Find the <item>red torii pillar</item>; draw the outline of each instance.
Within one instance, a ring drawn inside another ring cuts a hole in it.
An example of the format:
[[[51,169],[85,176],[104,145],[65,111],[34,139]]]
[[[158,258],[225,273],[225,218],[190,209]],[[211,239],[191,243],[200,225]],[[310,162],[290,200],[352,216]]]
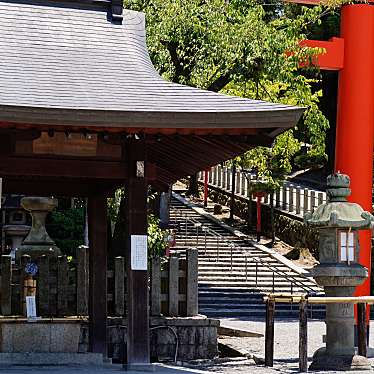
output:
[[[338,106],[335,162],[335,171],[339,171],[350,176],[352,193],[350,201],[358,203],[367,211],[372,211],[373,157],[374,129],[374,6],[367,4],[352,4],[343,6],[341,10],[341,38],[333,38],[327,42],[308,40],[300,44],[312,47],[321,47],[326,49],[326,53],[318,56],[315,61],[322,69],[339,70]],[[356,289],[356,296],[365,296],[370,294],[371,244],[371,230],[365,230],[360,233],[360,263],[368,269],[369,273],[368,279]]]

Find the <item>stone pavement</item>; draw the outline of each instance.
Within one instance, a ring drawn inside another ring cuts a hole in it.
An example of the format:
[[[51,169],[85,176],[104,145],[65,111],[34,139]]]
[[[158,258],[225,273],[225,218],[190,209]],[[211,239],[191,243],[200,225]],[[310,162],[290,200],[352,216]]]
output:
[[[222,374],[273,374],[277,373],[285,374],[298,372],[298,321],[294,320],[283,320],[275,321],[275,335],[274,368],[267,368],[260,365],[256,365],[252,359],[240,358],[229,358],[197,363],[189,368],[175,368],[160,365],[158,370],[152,373],[159,374],[190,374],[194,373],[207,374],[215,373]],[[118,372],[122,372],[122,365],[114,365],[103,368],[83,367],[14,367],[0,368],[0,374],[45,374],[49,373],[64,374],[112,374]],[[313,320],[309,320],[308,325],[308,355],[310,360],[315,350],[323,345],[322,340],[322,336],[325,332],[325,326],[324,322]],[[250,354],[261,357],[264,357],[264,337],[256,338],[228,338],[233,346],[239,347]],[[240,327],[255,332],[264,333],[265,329],[265,324],[263,320],[247,320],[242,319],[225,319],[221,321],[226,325]],[[370,332],[370,345],[374,347],[374,322],[372,322]],[[133,374],[146,374],[151,372],[126,372]],[[337,373],[332,371],[322,373]],[[349,372],[359,374],[359,371]],[[374,365],[374,360],[371,359],[372,365]]]
[[[101,368],[89,367],[51,366],[29,367],[25,366],[11,367],[0,367],[0,374],[47,374],[51,373],[62,374],[112,374],[117,373],[140,374],[192,374],[204,373],[198,370],[185,368],[174,368],[157,364],[157,369],[154,371],[124,371],[121,365],[109,365]]]
[[[203,369],[219,373],[227,373],[231,372],[240,373],[291,373],[298,372],[298,320],[275,319],[274,346],[274,369],[253,365],[253,359],[246,362],[237,360],[225,363],[220,369],[215,369],[207,367]],[[325,323],[319,320],[308,320],[308,356],[310,364],[314,352],[319,348],[325,344],[322,341],[322,335],[325,334]],[[224,340],[231,345],[239,347],[250,355],[254,355],[260,357],[264,357],[264,337],[256,338],[228,338]],[[265,322],[262,320],[248,320],[242,319],[225,319],[221,320],[221,324],[232,327],[244,328],[250,331],[265,334]],[[371,323],[369,343],[371,347],[374,345],[374,320]],[[374,360],[371,358],[372,365],[374,365]],[[227,371],[222,370],[225,366]],[[245,365],[248,366],[245,372]],[[325,373],[334,373],[330,372],[325,371]],[[353,372],[358,374],[358,371]]]

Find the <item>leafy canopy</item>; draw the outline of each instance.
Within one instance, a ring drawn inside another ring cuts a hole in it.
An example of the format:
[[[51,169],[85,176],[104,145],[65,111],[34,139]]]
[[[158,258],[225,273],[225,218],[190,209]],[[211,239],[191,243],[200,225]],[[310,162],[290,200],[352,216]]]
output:
[[[288,131],[278,137],[272,148],[261,147],[250,151],[241,158],[242,163],[257,169],[260,174],[272,184],[273,180],[271,173],[274,171],[278,175],[291,172],[291,158],[300,150],[302,142],[310,144],[308,153],[311,157],[324,156],[325,146],[325,133],[328,127],[328,122],[317,106],[321,91],[314,92],[313,85],[319,77],[312,69],[305,74],[300,73],[300,61],[307,61],[320,51],[299,47],[299,41],[306,38],[306,31],[313,25],[318,23],[325,11],[322,7],[301,8],[291,17],[287,17],[289,4],[267,7],[250,0],[127,0],[124,7],[145,12],[147,21],[147,41],[152,60],[158,70],[165,78],[174,82],[239,96],[301,106],[306,108],[305,114],[296,129]]]

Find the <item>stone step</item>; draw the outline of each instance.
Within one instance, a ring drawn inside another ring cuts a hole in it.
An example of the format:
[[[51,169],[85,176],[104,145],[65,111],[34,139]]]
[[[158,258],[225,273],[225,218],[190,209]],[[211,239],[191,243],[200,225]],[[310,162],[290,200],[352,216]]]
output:
[[[246,272],[246,268],[238,268],[240,267],[234,268],[231,272],[230,268],[224,268],[225,272],[220,269],[208,269],[202,268],[204,269],[199,272],[199,276],[210,277],[219,277],[221,276],[230,278],[235,277],[241,277],[246,275],[253,276],[257,275],[259,278],[265,276],[265,277],[272,276],[273,273],[274,272],[266,268],[258,269],[256,274],[256,269],[253,267],[248,267]],[[295,276],[293,275],[288,275],[294,279],[300,280],[303,278]],[[281,277],[281,275],[275,274],[275,277]]]
[[[227,298],[246,298],[252,300],[257,300],[262,301],[265,295],[258,292],[251,292],[247,289],[239,292],[235,290],[227,291],[226,289],[210,291],[207,291],[199,289],[199,298],[205,298],[210,297],[215,300],[219,300]]]
[[[223,227],[203,217],[174,198],[172,202],[171,219],[179,229],[179,234],[173,253],[184,252],[187,246],[196,247],[199,251],[199,295],[200,313],[213,317],[227,316],[232,317],[242,316],[255,317],[265,317],[265,305],[263,301],[264,293],[275,291],[276,292],[296,292],[305,293],[304,289],[295,285],[291,286],[291,281],[302,284],[312,289],[319,290],[313,281],[301,276],[283,263],[272,257],[267,253],[234,235]],[[283,306],[276,304],[276,316],[298,317],[298,307],[286,304]],[[219,237],[209,232],[205,235],[201,228],[197,229],[192,221],[187,221],[187,234],[186,230],[186,215],[189,220],[197,222],[215,232]],[[254,257],[262,258],[263,263],[255,262]],[[256,283],[256,271],[257,273],[257,286]],[[231,247],[232,242],[235,247]]]

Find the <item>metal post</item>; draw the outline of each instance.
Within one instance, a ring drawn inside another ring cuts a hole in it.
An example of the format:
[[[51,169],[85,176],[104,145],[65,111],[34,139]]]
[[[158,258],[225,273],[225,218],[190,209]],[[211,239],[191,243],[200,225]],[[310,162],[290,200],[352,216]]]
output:
[[[194,226],[196,229],[196,246],[198,245],[199,241],[199,229],[202,225],[201,223],[197,222],[196,223],[195,221]]]
[[[187,237],[188,225],[188,221],[187,214],[186,212],[185,219],[185,246],[187,246]]]
[[[256,260],[255,271],[255,285],[257,288],[258,284],[258,263]]]
[[[248,263],[248,258],[246,254],[245,259],[245,273],[246,283],[248,280],[248,266],[247,261]]]
[[[256,202],[257,210],[257,223],[256,227],[257,237],[257,242],[260,242],[261,238],[261,201],[262,199],[258,194],[257,199],[257,204]]]
[[[218,262],[219,258],[219,236],[217,236],[217,251],[216,262]]]
[[[230,249],[231,265],[231,273],[233,269],[233,249],[234,245],[232,242],[230,245]]]
[[[204,207],[207,207],[208,201],[208,179],[209,169],[208,169],[204,171]]]
[[[232,166],[232,171],[231,188],[230,207],[230,214],[229,218],[232,222],[234,215],[235,200],[236,184],[236,165],[234,162]]]

